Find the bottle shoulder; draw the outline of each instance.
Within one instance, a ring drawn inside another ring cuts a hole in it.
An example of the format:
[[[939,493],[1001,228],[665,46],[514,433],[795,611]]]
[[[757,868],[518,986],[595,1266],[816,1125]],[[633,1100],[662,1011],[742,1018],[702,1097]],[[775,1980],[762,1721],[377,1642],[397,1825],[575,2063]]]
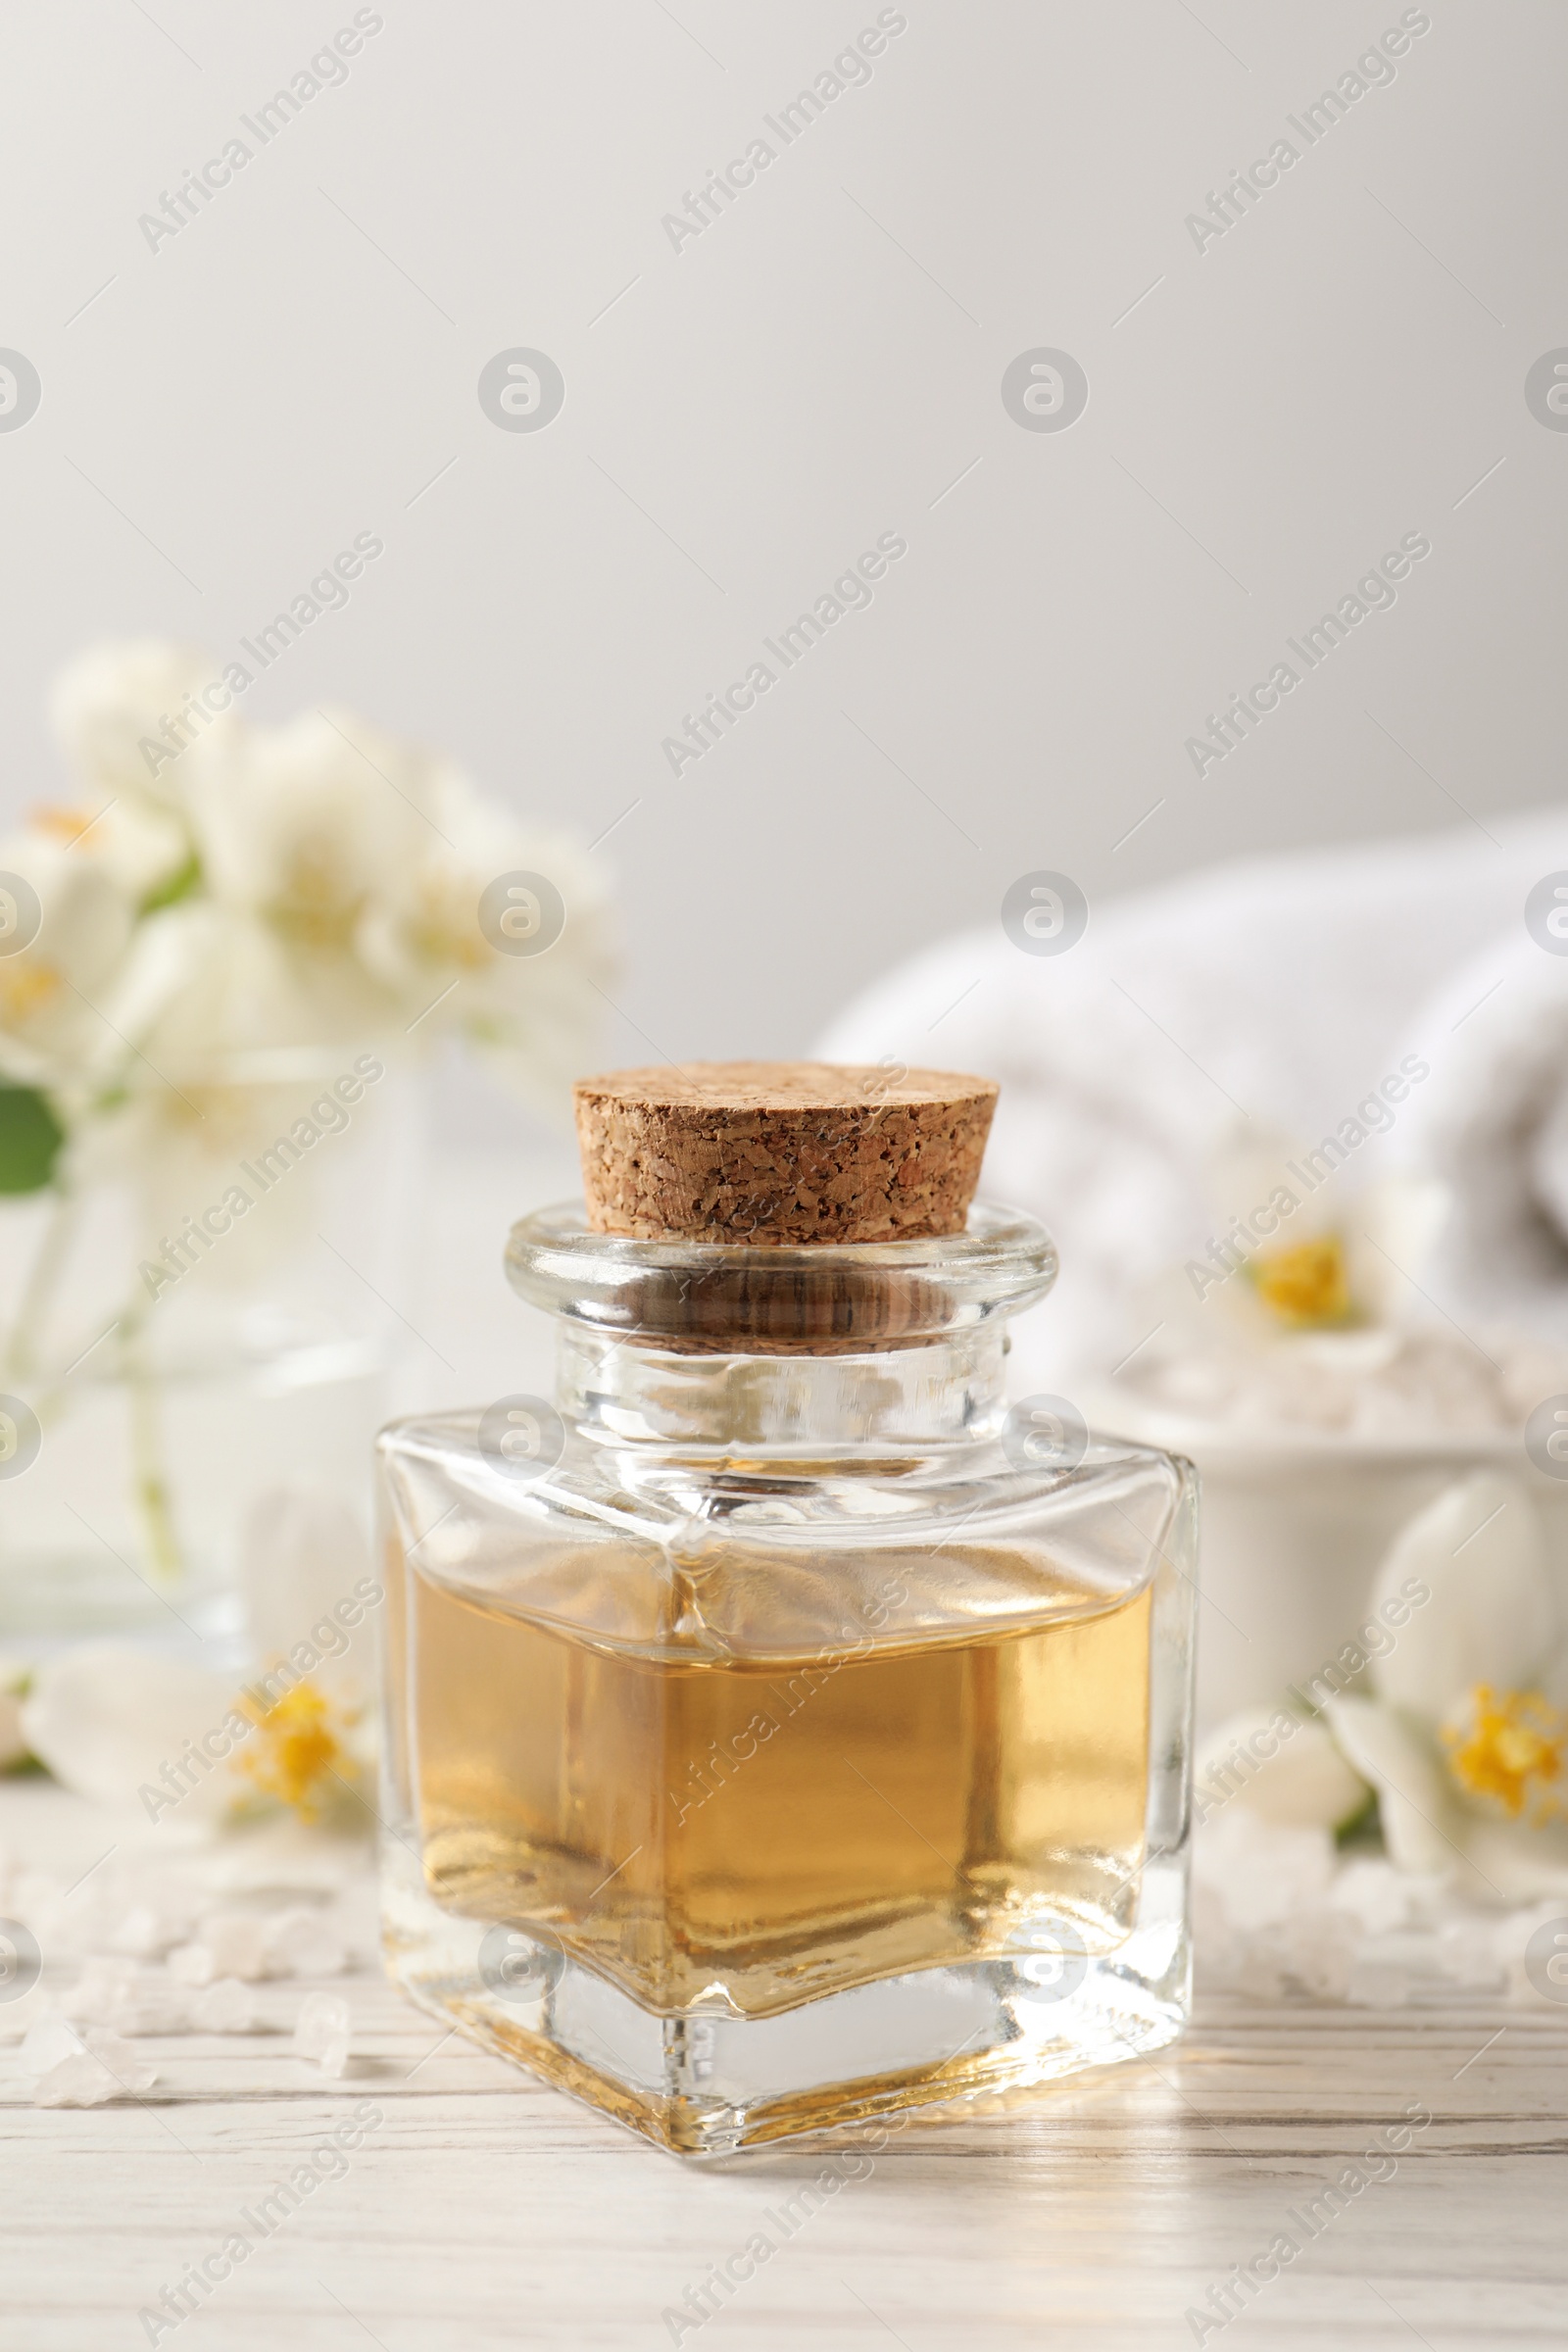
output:
[[[486,1436],[487,1413],[471,1411],[406,1419],[384,1428],[377,1443],[384,1478],[447,1489],[452,1500],[535,1523],[542,1513],[588,1517],[659,1540],[661,1530],[698,1520],[760,1531],[808,1528],[839,1541],[905,1539],[956,1520],[997,1532],[1017,1526],[1079,1522],[1091,1511],[1119,1512],[1174,1500],[1197,1480],[1190,1464],[1150,1445],[1091,1436],[1080,1460],[1059,1468],[1018,1465],[999,1443],[977,1442],[942,1447],[849,1449],[834,1453],[728,1452],[590,1438],[559,1419],[535,1450],[514,1456]]]
[[[879,1642],[971,1638],[980,1633],[1100,1613],[1137,1596],[1165,1564],[1190,1570],[1192,1472],[1172,1455],[1113,1441],[1091,1441],[1082,1460],[1067,1470],[1016,1469],[997,1445],[973,1444],[917,1454],[804,1460],[705,1457],[650,1446],[611,1446],[563,1426],[554,1459],[506,1460],[484,1442],[480,1416],[469,1412],[395,1424],[380,1439],[382,1492],[392,1533],[419,1574],[487,1605],[632,1646],[686,1639],[699,1653],[708,1645],[783,1653],[867,1634]]]

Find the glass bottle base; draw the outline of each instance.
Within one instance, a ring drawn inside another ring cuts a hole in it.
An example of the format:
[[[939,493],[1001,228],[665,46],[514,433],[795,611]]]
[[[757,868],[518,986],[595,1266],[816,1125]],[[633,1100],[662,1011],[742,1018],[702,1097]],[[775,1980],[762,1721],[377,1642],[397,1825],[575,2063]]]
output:
[[[1036,1950],[890,1977],[761,2019],[735,2016],[720,1991],[672,2015],[652,2012],[555,1946],[532,1942],[518,1932],[447,1912],[431,1901],[405,1848],[386,1864],[384,1937],[389,1976],[427,2012],[667,2148],[688,2155],[713,2155],[927,2103],[1043,2084],[1089,2069],[1146,2055],[1172,2041],[1188,2023],[1190,1961],[1184,1918],[1184,1867],[1171,1855],[1146,1866],[1135,1928],[1108,1952],[1089,1952],[1072,1921],[1035,1935]],[[498,1983],[480,1948],[500,1936],[521,1960]]]

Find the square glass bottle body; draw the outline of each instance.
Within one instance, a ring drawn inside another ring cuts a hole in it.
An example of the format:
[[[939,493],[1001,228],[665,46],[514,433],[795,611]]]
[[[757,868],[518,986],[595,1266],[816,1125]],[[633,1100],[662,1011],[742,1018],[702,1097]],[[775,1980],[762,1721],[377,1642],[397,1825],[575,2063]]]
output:
[[[391,1973],[424,2006],[672,2147],[712,2152],[914,2102],[1025,2084],[1152,2049],[1181,2031],[1187,2007],[1186,1858],[1195,1499],[1187,1467],[1151,1449],[1084,1441],[1003,1411],[1004,1316],[1050,1282],[1050,1243],[1028,1222],[979,1210],[957,1241],[802,1252],[604,1241],[560,1212],[519,1226],[510,1262],[518,1288],[562,1312],[558,1396],[397,1426],[382,1437],[387,1642],[385,1935]]]

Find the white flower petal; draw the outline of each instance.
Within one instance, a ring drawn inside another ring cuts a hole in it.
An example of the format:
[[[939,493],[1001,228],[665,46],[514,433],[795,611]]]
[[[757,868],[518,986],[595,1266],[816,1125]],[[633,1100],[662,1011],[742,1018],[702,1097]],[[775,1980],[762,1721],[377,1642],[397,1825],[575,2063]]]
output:
[[[252,1652],[260,1660],[291,1659],[297,1670],[326,1684],[348,1675],[358,1685],[367,1686],[373,1675],[373,1614],[368,1624],[363,1592],[356,1597],[355,1587],[370,1574],[369,1547],[354,1512],[342,1497],[324,1490],[278,1488],[260,1495],[247,1518],[241,1540],[241,1573]],[[333,1612],[342,1609],[359,1621],[347,1627]]]
[[[1482,1682],[1502,1690],[1527,1687],[1557,1641],[1557,1613],[1537,1509],[1521,1486],[1493,1473],[1480,1473],[1446,1489],[1400,1531],[1376,1577],[1369,1605],[1375,1614],[1392,1600],[1408,1601],[1407,1581],[1426,1588],[1431,1597],[1412,1608],[1392,1651],[1371,1666],[1379,1697],[1436,1725],[1469,1689]]]
[[[1464,1824],[1461,1842],[1472,1867],[1482,1880],[1486,1899],[1520,1904],[1543,1896],[1568,1894],[1568,1833],[1560,1827],[1533,1830],[1522,1825],[1469,1816]]]
[[[1407,1323],[1420,1306],[1419,1279],[1449,1212],[1448,1188],[1431,1179],[1390,1175],[1367,1184],[1357,1196],[1347,1238],[1351,1295],[1377,1324],[1388,1326]]]
[[[117,1812],[169,1820],[168,1810],[152,1816],[138,1794],[143,1786],[159,1787],[164,1764],[176,1762],[185,1743],[221,1729],[236,1700],[230,1681],[194,1664],[126,1645],[101,1643],[68,1651],[40,1666],[22,1714],[22,1728],[29,1748],[67,1788]],[[222,1813],[234,1794],[234,1781],[220,1762],[209,1772],[188,1771],[193,1784],[174,1808],[178,1819],[194,1825]]]
[[[1195,1763],[1195,1796],[1201,1819],[1232,1798],[1258,1817],[1281,1827],[1336,1829],[1362,1809],[1368,1794],[1367,1785],[1348,1763],[1323,1724],[1292,1715],[1288,1710],[1260,1708],[1232,1718],[1202,1743]]]
[[[192,774],[191,801],[209,885],[217,898],[260,913],[304,945],[346,951],[367,899],[396,888],[409,863],[421,854],[438,789],[439,763],[423,752],[384,737],[354,713],[312,710],[279,728],[254,732],[246,739],[242,759],[203,764]]]
[[[178,765],[142,748],[144,743],[177,748],[189,731],[165,733],[165,720],[181,721],[188,700],[222,675],[217,662],[193,649],[158,640],[97,643],[76,657],[56,675],[50,695],[50,716],[58,741],[90,787],[103,797],[135,792],[166,800],[175,797]],[[236,731],[236,721],[220,717],[206,722],[197,740]]]
[[[1343,1697],[1330,1701],[1324,1713],[1337,1742],[1357,1772],[1378,1790],[1385,1842],[1396,1865],[1406,1872],[1453,1876],[1462,1866],[1467,1820],[1452,1790],[1435,1748],[1390,1708],[1364,1698]]]

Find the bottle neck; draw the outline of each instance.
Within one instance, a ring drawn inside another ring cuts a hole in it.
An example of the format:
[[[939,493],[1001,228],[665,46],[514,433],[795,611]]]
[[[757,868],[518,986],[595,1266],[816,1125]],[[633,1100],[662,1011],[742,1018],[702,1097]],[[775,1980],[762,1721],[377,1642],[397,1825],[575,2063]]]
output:
[[[995,1436],[1004,1413],[1003,1363],[1006,1337],[1000,1318],[932,1343],[858,1355],[679,1353],[634,1345],[565,1319],[558,1324],[557,1401],[562,1413],[588,1437],[612,1444],[811,1457],[972,1445]]]

